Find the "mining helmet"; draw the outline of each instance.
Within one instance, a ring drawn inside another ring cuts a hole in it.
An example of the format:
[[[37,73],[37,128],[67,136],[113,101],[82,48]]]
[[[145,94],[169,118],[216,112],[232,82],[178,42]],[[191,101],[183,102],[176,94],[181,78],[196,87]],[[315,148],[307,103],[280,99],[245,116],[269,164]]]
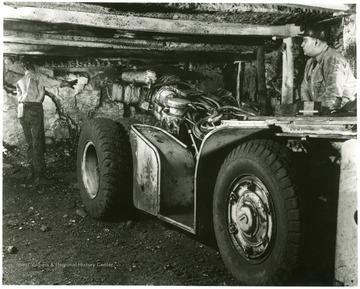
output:
[[[319,24],[317,25],[310,25],[305,27],[303,34],[298,34],[298,36],[304,37],[306,36],[318,39],[326,42],[329,40],[329,36],[330,32],[329,33],[329,28]]]

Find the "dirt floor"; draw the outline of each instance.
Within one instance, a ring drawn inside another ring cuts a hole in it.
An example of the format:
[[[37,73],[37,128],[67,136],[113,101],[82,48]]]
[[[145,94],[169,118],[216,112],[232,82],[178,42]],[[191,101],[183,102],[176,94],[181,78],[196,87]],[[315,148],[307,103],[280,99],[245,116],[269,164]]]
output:
[[[73,157],[64,155],[50,151],[47,158],[49,172],[56,182],[52,186],[41,188],[25,185],[26,171],[21,162],[22,155],[4,157],[3,180],[3,284],[48,285],[81,285],[85,284],[120,285],[232,285],[236,284],[224,266],[218,252],[213,248],[200,243],[192,237],[165,224],[153,217],[140,213],[132,220],[114,223],[97,221],[86,216],[77,187],[76,165]]]
[[[75,158],[65,149],[53,149],[46,155],[49,173],[55,181],[53,185],[43,188],[38,188],[23,184],[27,173],[23,165],[24,157],[18,152],[7,153],[3,159],[3,285],[116,285],[213,285],[230,286],[237,284],[224,266],[220,255],[214,247],[199,242],[195,238],[161,222],[155,218],[139,212],[134,219],[115,223],[97,221],[87,216],[82,205],[77,186]],[[321,264],[313,268],[313,273],[302,280],[299,285],[331,285],[332,272],[328,260],[330,255],[325,252],[319,251],[314,247]],[[324,248],[324,243],[320,242],[318,248]]]

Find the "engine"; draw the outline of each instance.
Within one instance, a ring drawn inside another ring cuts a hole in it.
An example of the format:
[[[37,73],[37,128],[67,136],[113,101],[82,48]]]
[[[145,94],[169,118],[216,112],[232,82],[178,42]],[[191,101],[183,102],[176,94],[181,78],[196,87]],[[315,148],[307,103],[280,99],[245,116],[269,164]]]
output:
[[[179,136],[182,127],[189,133],[192,140],[196,139],[201,140],[207,133],[213,129],[224,119],[245,119],[250,115],[254,115],[257,113],[243,107],[238,107],[225,102],[220,98],[200,90],[196,86],[182,81],[178,76],[166,74],[157,79],[156,72],[148,70],[146,71],[134,71],[122,72],[121,77],[122,82],[113,85],[112,96],[113,100],[136,106],[149,113],[153,114],[158,121],[158,125],[175,136]]]
[[[154,101],[153,104],[153,112],[155,116],[160,122],[162,127],[172,134],[179,135],[180,127],[184,120],[188,106],[192,102],[183,98],[179,98],[175,91],[175,87],[163,86],[153,96]]]

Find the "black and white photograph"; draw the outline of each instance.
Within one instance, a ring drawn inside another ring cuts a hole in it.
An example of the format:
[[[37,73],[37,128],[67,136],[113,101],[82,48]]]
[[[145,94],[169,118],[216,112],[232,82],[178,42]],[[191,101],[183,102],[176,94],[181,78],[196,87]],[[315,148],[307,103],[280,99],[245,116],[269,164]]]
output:
[[[2,285],[151,286],[358,286],[358,230],[357,201],[359,144],[357,140],[357,6],[355,1],[282,2],[162,1],[63,1],[5,1],[0,4],[3,22],[2,119]]]

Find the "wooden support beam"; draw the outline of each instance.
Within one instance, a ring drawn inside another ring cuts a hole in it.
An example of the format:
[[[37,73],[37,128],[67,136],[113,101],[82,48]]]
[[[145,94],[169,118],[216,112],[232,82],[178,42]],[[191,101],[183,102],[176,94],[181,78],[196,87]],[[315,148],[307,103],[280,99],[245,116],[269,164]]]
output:
[[[232,35],[292,37],[300,34],[300,27],[295,25],[269,26],[247,25],[236,23],[212,22],[213,23],[206,22],[183,20],[164,19],[107,14],[69,11],[63,11],[52,9],[28,7],[14,7],[3,5],[3,11],[4,20],[19,20],[36,21],[52,23],[63,23],[88,26],[92,27],[118,29],[133,31],[138,31],[160,33],[191,34],[194,35]]]
[[[261,114],[263,115],[267,115],[268,111],[268,102],[266,88],[265,64],[265,54],[264,47],[260,46],[257,50],[257,69],[258,89],[258,98],[261,105]]]
[[[48,33],[34,33],[14,31],[4,31],[3,44],[12,43],[38,45],[64,46],[68,46],[88,48],[98,48],[121,49],[146,50],[169,51],[181,51],[231,53],[251,53],[255,47],[244,45],[216,44],[194,43],[188,43],[164,41],[129,39],[103,38],[71,35],[63,35]]]
[[[246,45],[251,46],[266,45],[267,47],[278,46],[282,43],[281,39],[274,41],[270,36],[266,37],[238,36],[234,36],[230,37],[222,35],[198,35],[163,33],[155,33],[136,31],[131,32],[124,30],[93,27],[84,26],[80,25],[48,23],[35,21],[28,21],[6,20],[3,22],[4,32],[13,31],[36,34],[46,34],[61,35],[80,36],[100,38],[126,39],[149,40],[167,42],[203,43],[212,44]]]
[[[106,57],[148,59],[175,60],[180,61],[190,60],[195,61],[211,61],[230,62],[243,58],[249,60],[245,56],[241,56],[237,53],[209,52],[205,53],[202,51],[177,51],[171,50],[163,51],[140,49],[135,50],[131,48],[122,49],[104,48],[65,46],[39,45],[12,43],[4,43],[3,48],[3,55],[21,55],[25,54],[28,55],[74,57]]]
[[[283,42],[285,46],[285,51],[284,49],[283,53],[282,78],[282,89],[281,104],[292,104],[294,100],[293,98],[294,76],[294,64],[293,49],[293,45],[292,38],[287,38],[283,40]]]
[[[310,5],[302,4],[285,4],[285,6],[296,8],[306,9],[311,10],[317,10],[329,12],[347,12],[351,10],[351,9],[348,4],[341,3],[337,3],[330,1],[329,0],[329,4],[321,3],[315,3],[317,2],[311,3],[309,2]]]

